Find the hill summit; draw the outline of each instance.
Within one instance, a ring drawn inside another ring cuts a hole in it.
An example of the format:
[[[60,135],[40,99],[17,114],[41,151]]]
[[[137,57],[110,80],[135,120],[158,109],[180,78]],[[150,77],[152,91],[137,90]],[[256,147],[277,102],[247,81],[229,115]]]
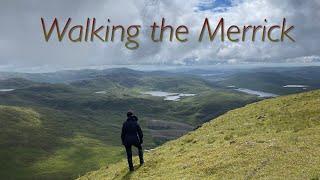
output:
[[[176,140],[168,142],[152,151],[145,153],[146,164],[140,167],[136,165],[134,173],[128,172],[126,160],[87,174],[79,179],[179,179],[183,178],[190,179],[256,179],[260,178],[267,179],[320,179],[320,91],[312,91],[314,92],[303,93],[266,100],[248,105],[242,108],[230,111],[223,115],[205,124],[200,128]]]

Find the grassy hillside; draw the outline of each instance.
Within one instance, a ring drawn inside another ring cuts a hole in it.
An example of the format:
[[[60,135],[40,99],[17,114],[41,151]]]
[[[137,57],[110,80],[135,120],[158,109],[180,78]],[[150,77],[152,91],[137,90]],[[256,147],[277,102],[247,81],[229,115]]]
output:
[[[0,80],[0,89],[14,89],[18,88],[27,87],[35,84],[37,84],[33,82],[25,79],[16,78],[12,78],[10,79]]]
[[[51,115],[50,122],[54,125],[48,129],[55,129],[62,126],[68,125],[68,129],[73,129],[78,126],[77,131],[85,132],[111,145],[121,145],[118,136],[126,110],[133,109],[139,116],[144,128],[149,120],[178,121],[195,127],[227,111],[258,100],[253,96],[243,94],[211,87],[207,82],[197,78],[192,78],[188,76],[171,76],[167,78],[158,75],[152,76],[146,75],[142,76],[140,72],[131,75],[128,81],[125,80],[125,75],[114,71],[112,76],[102,76],[89,80],[77,81],[70,84],[60,84],[38,83],[26,87],[18,88],[11,92],[4,92],[0,93],[0,101],[2,105],[18,106],[25,107],[31,107],[37,110],[45,108],[46,114]],[[154,97],[141,94],[143,92],[150,90],[159,90],[173,92],[193,93],[197,96],[185,98],[178,102],[164,101],[162,97]],[[146,141],[148,147],[153,147],[164,141],[161,140],[151,139]],[[137,83],[132,84],[128,83],[134,81],[130,78],[135,78]],[[103,91],[106,93],[100,94],[94,93],[98,91]],[[60,117],[50,113],[63,114]],[[80,122],[83,127],[78,127]]]
[[[136,171],[132,173],[128,173],[127,166],[125,161],[106,167],[94,172],[89,173],[79,179],[196,179],[303,179],[320,179],[320,91],[311,92],[270,99],[248,105],[242,108],[230,111],[208,123],[204,124],[201,128],[182,137],[177,140],[168,142],[152,151],[146,154],[146,162],[144,166],[140,167],[136,166]]]
[[[121,125],[125,118],[125,113],[132,108],[137,114],[146,136],[145,147],[153,148],[169,140],[175,139],[203,123],[227,111],[258,100],[256,97],[213,87],[205,81],[198,78],[167,73],[147,73],[123,69],[117,69],[102,73],[98,75],[94,72],[88,71],[83,72],[87,76],[81,75],[82,80],[64,84],[38,83],[22,79],[12,79],[0,80],[1,89],[11,88],[15,90],[7,92],[0,92],[0,105],[4,105],[0,109],[0,162],[7,162],[0,165],[0,177],[4,179],[71,179],[90,171],[98,169],[109,164],[117,162],[123,158],[123,150],[120,140]],[[198,94],[193,97],[186,97],[177,102],[171,101],[164,101],[162,97],[153,97],[140,93],[149,90],[158,90]],[[75,78],[81,77],[70,72],[68,74]],[[98,91],[106,92],[100,94]]]
[[[1,159],[0,171],[1,179],[71,179],[84,172],[96,169],[107,164],[116,162],[121,158],[122,150],[120,147],[111,145],[92,137],[88,134],[89,130],[85,133],[81,132],[81,128],[72,126],[74,123],[70,125],[70,121],[65,120],[59,123],[59,118],[68,119],[60,112],[53,112],[49,110],[36,110],[29,108],[25,108],[9,106],[0,106],[0,161]],[[83,127],[90,128],[87,123],[82,123]]]

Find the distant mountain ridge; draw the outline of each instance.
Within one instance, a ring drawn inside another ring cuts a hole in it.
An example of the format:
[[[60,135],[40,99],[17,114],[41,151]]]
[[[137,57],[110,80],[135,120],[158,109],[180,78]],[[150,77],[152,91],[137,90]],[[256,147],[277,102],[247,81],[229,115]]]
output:
[[[21,78],[26,79],[37,82],[59,83],[66,83],[83,80],[88,80],[99,77],[108,76],[117,76],[125,74],[129,76],[138,76],[142,74],[148,74],[148,72],[145,72],[134,70],[127,68],[113,68],[111,69],[107,69],[99,70],[93,69],[71,70],[66,70],[54,72],[44,73],[29,73],[7,72],[0,72],[0,80],[10,79],[13,78]],[[151,72],[151,74],[158,74],[162,72],[160,72]]]

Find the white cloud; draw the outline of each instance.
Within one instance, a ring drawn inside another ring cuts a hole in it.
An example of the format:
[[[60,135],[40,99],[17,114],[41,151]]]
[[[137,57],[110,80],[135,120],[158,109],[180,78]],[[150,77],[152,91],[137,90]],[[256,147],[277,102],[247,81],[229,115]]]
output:
[[[292,63],[309,63],[320,62],[320,56],[313,55],[311,56],[305,56],[301,57],[289,58],[285,60],[285,62]]]
[[[130,1],[120,0],[116,1],[106,0],[87,1],[83,0],[62,1],[64,0],[52,1],[47,0],[15,1],[5,0],[0,2],[0,20],[5,26],[1,27],[0,42],[0,66],[5,67],[12,67],[16,66],[25,67],[70,67],[93,66],[107,64],[155,64],[159,63],[172,64],[182,64],[186,62],[219,62],[232,63],[258,61],[263,62],[291,62],[287,59],[306,62],[305,58],[298,57],[320,57],[319,32],[320,24],[313,20],[320,18],[320,3],[316,0],[311,0],[302,2],[298,0],[233,0],[232,6],[221,12],[201,11],[197,9],[201,0],[191,0],[187,2],[182,0],[154,0],[152,5],[150,0],[146,1],[142,0]],[[96,17],[100,24],[106,23],[106,18],[110,18],[112,23],[125,25],[136,24],[142,24],[144,30],[154,21],[160,22],[161,17],[165,17],[167,23],[176,26],[183,24],[189,27],[190,34],[186,43],[169,42],[155,43],[150,41],[149,36],[150,31],[145,31],[140,36],[140,49],[133,51],[124,48],[124,43],[84,43],[78,44],[53,42],[47,43],[43,41],[40,17],[50,18],[57,17],[61,20],[71,17],[78,23],[84,23],[87,17]],[[197,41],[205,16],[209,18],[212,25],[216,25],[220,17],[224,18],[227,25],[235,24],[241,26],[249,24],[264,24],[264,19],[268,20],[268,25],[281,22],[283,17],[287,17],[287,23],[296,26],[292,33],[297,42],[272,43],[268,42],[241,42],[237,43],[213,41],[215,42],[206,41],[201,43]]]

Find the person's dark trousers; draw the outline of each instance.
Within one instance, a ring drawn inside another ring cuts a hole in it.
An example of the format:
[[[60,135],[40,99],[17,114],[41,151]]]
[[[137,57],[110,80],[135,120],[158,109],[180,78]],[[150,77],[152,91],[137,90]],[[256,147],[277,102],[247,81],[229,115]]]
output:
[[[131,148],[132,146],[131,145],[127,145],[126,147],[125,145],[126,150],[128,163],[129,167],[129,169],[131,172],[134,168],[133,169],[132,154],[132,148]],[[138,148],[138,151],[140,163],[141,166],[144,162],[143,157],[143,153],[142,146],[140,145],[133,145]]]

